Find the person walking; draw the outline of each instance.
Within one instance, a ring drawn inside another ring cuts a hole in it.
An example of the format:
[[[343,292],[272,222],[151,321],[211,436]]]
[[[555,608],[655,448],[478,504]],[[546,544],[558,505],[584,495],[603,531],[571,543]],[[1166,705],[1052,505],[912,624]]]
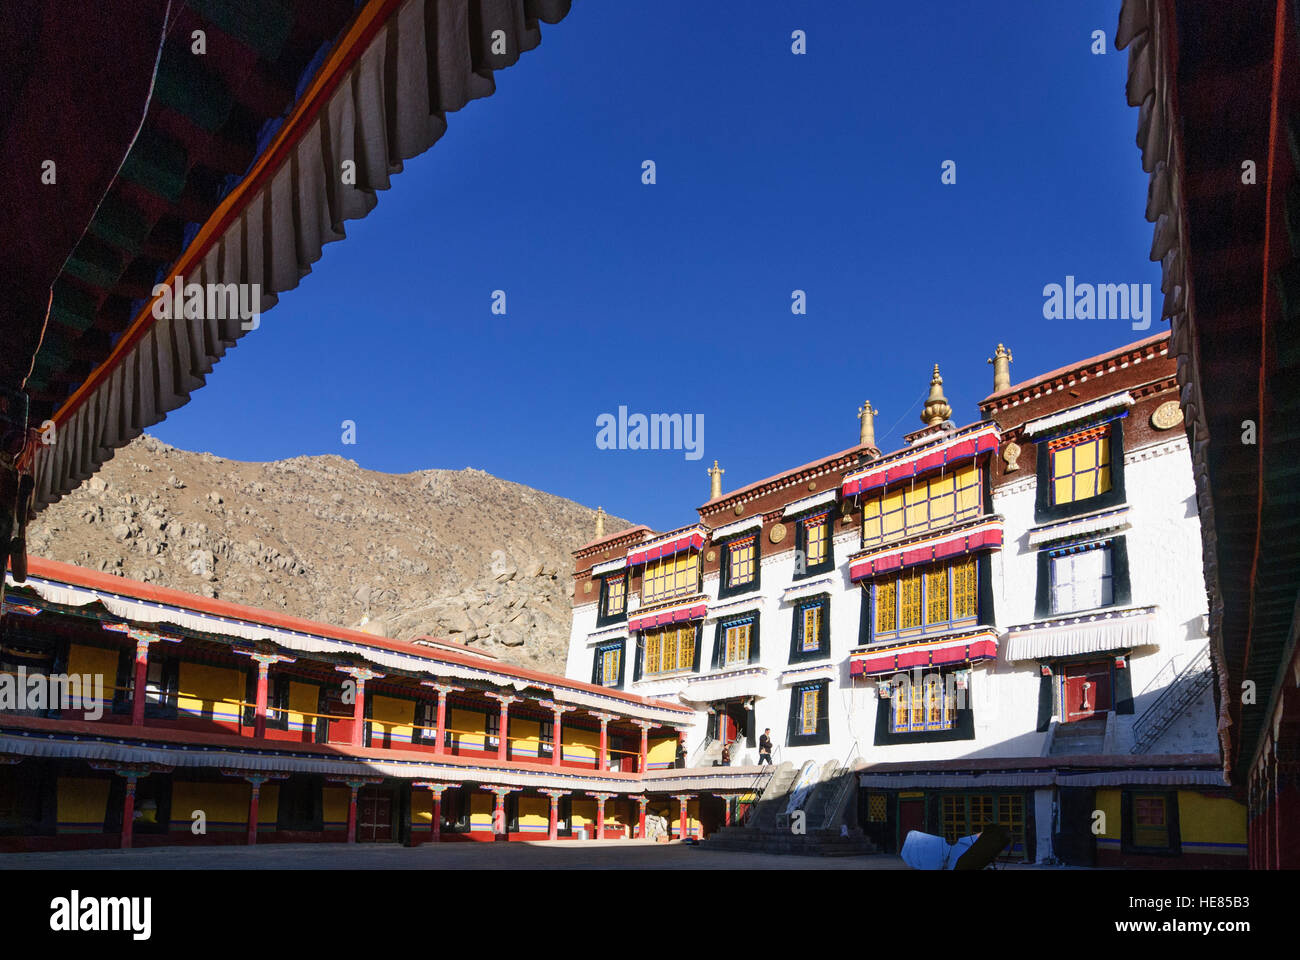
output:
[[[766,728],[759,739],[759,765],[765,764],[772,764],[772,741],[770,737],[770,728]]]

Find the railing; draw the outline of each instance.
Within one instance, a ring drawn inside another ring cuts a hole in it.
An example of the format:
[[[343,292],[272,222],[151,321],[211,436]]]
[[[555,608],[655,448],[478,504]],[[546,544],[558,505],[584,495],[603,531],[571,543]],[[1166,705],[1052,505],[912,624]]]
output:
[[[832,803],[828,806],[820,828],[824,830],[830,828],[853,786],[853,761],[860,756],[858,740],[855,740],[844,763],[839,769],[837,776],[844,778],[838,786]]]
[[[703,741],[695,750],[688,759],[686,765],[689,767],[695,767],[700,766],[700,761],[707,752],[711,745],[715,742],[715,738],[706,734]]]
[[[774,774],[775,764],[765,764],[748,787],[747,795],[751,798],[745,806],[744,815],[737,815],[737,826],[748,826],[754,815],[763,792]],[[774,746],[773,753],[777,750]]]
[[[1134,744],[1130,752],[1134,754],[1145,752],[1161,735],[1167,728],[1170,721],[1179,715],[1212,681],[1208,643],[1178,673],[1160,696],[1133,724]]]
[[[256,702],[182,691],[146,694],[146,719],[146,725],[155,728],[177,721],[206,722],[220,726],[239,736],[252,737],[257,721],[246,720],[247,711],[256,711]],[[284,742],[285,738],[273,736],[278,732],[302,733],[305,742],[351,746],[351,735],[341,738],[331,736],[331,722],[355,723],[353,715],[319,713],[290,707],[275,707],[269,704],[266,708],[266,739]],[[438,735],[436,726],[370,717],[361,720],[370,726],[372,748],[391,749],[406,746],[432,749]],[[493,754],[497,749],[487,743],[499,737],[484,729],[470,730],[445,727],[442,734],[482,741],[482,746],[462,748],[457,739],[445,748],[452,750],[470,749]],[[507,754],[517,745],[537,748],[537,757],[511,757],[516,762],[552,763],[552,756],[544,756],[543,748],[556,749],[551,741],[507,736]],[[103,713],[128,720],[130,710],[114,709],[118,693],[133,694],[134,687],[106,684],[101,687]],[[219,705],[234,707],[235,716],[227,719],[206,718],[194,712],[193,707],[180,707],[180,701],[190,701],[209,708]],[[562,754],[560,766],[582,769],[599,769],[599,750],[596,744],[572,743],[567,746],[582,748],[593,753],[589,763],[566,761]],[[606,747],[608,770],[616,770],[622,757],[640,757],[640,751]],[[0,710],[0,714],[42,714],[59,720],[60,706],[48,703],[38,710]],[[375,742],[390,739],[393,730],[411,731],[410,740],[389,745]],[[301,724],[298,730],[289,730],[290,720]],[[13,671],[0,671],[0,676],[18,676]],[[168,711],[166,716],[156,716],[160,707]]]

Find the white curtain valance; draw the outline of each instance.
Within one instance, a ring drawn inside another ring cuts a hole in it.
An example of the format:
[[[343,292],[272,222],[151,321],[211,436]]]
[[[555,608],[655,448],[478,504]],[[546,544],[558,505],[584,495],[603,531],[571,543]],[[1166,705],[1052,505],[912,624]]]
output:
[[[1003,647],[1007,662],[1048,659],[1087,653],[1117,651],[1158,644],[1155,628],[1155,615],[1152,610],[1131,616],[1095,620],[1022,631],[1013,630],[1009,632]]]
[[[772,687],[768,672],[765,668],[760,668],[735,675],[726,675],[701,679],[687,684],[679,693],[681,699],[696,703],[702,703],[737,697],[752,696],[760,699]]]

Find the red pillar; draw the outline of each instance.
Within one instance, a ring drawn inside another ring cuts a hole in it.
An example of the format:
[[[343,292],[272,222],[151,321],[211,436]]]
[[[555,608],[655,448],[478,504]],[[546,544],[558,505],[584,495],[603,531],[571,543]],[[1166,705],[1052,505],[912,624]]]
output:
[[[442,791],[438,790],[433,792],[433,809],[431,821],[431,842],[440,842]]]
[[[351,740],[352,746],[362,746],[364,739],[364,696],[365,679],[356,678],[356,694],[354,704],[354,721]]]
[[[638,831],[641,838],[645,838],[646,826],[646,801],[638,801],[639,808],[638,821]]]
[[[357,842],[357,804],[359,784],[349,784],[351,790],[349,804],[347,832],[347,843],[353,843]]]
[[[680,835],[680,839],[685,839],[688,834],[688,797],[684,795],[678,797],[681,808],[679,829]]]
[[[254,779],[251,783],[252,790],[250,799],[247,834],[247,845],[255,845],[257,841],[257,835],[259,811],[260,788],[261,783]]]
[[[641,731],[638,772],[644,775],[647,771],[648,743],[648,728],[643,725]]]
[[[446,694],[440,688],[437,692],[437,717],[436,721],[437,731],[437,738],[435,743],[434,754],[439,755],[444,754],[445,742]],[[440,802],[440,792],[435,795],[435,803]]]
[[[503,762],[507,759],[508,733],[508,699],[502,698],[500,703],[499,720],[499,728],[497,757],[498,761]],[[498,804],[502,798],[498,794]]]
[[[548,837],[549,841],[558,839],[558,796],[552,795],[550,799]]]
[[[553,753],[551,765],[558,768],[562,763],[562,718],[564,711],[560,709],[554,709],[554,719],[553,726],[554,736]]]
[[[493,820],[494,834],[501,836],[507,835],[504,810],[504,793],[499,791],[494,792],[495,802]]]
[[[601,798],[597,798],[597,815],[596,840],[604,840],[604,826],[605,800],[602,796]]]
[[[149,644],[145,642],[137,642],[135,658],[135,667],[131,724],[137,726],[143,725],[146,696],[148,654]]]
[[[265,736],[267,711],[269,663],[259,661],[257,665],[258,671],[256,694],[254,737],[261,740]]]
[[[601,717],[600,722],[599,753],[599,770],[604,771],[608,769],[608,719]]]
[[[134,799],[136,784],[136,774],[125,775],[126,787],[123,811],[123,820],[120,845],[122,849],[129,849],[132,845],[134,816]]]
[[[729,826],[731,823],[731,798],[727,796],[724,796],[724,825]]]

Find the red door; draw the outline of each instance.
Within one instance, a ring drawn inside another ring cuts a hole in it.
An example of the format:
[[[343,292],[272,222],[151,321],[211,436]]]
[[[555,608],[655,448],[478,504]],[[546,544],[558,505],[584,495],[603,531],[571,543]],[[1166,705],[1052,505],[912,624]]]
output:
[[[900,798],[898,802],[899,820],[899,850],[911,831],[924,831],[924,803],[922,798],[916,798]]]
[[[358,794],[358,840],[372,842],[392,841],[393,837],[393,806],[391,793],[380,787],[363,787]]]
[[[1093,662],[1067,665],[1064,670],[1063,690],[1065,722],[1076,721],[1092,717],[1095,713],[1108,711],[1112,708],[1111,665],[1109,661]]]
[[[723,713],[720,718],[721,724],[720,739],[727,744],[731,743],[736,737],[736,732],[738,728],[735,719],[726,713]]]

